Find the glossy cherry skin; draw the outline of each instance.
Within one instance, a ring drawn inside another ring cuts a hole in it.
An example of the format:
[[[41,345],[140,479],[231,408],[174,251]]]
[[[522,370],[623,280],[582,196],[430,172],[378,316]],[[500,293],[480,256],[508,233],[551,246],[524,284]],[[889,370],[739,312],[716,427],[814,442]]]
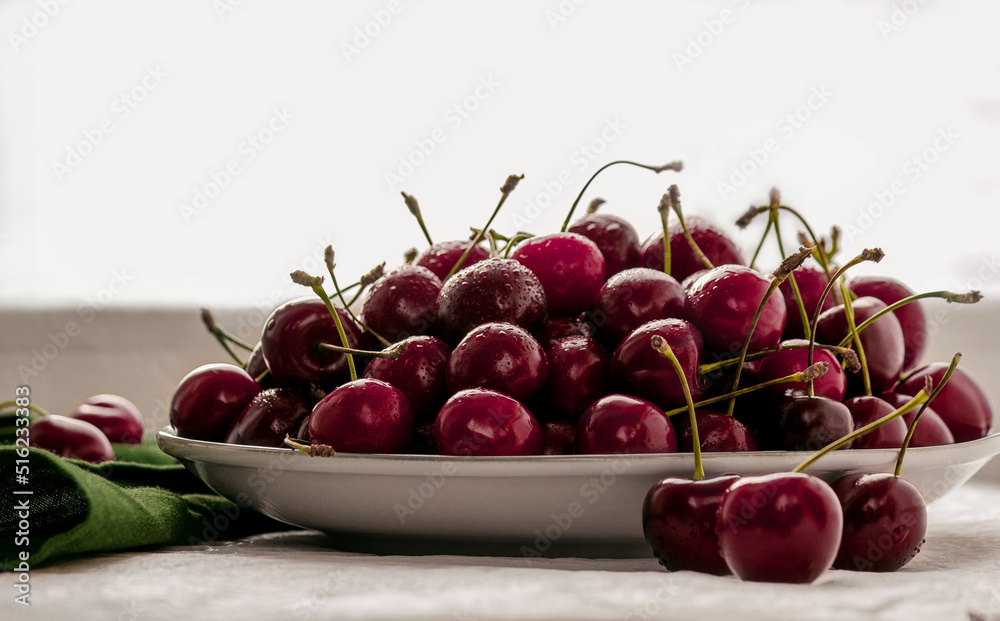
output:
[[[535,338],[524,329],[508,323],[495,322],[480,325],[468,333],[450,354],[446,369],[446,381],[449,393],[453,394],[469,388],[487,388],[501,392],[523,402],[542,389],[549,379],[549,366],[545,352]]]
[[[546,349],[549,371],[549,377],[546,389],[547,403],[558,416],[576,420],[590,404],[608,393],[609,357],[605,349],[592,338],[579,336],[556,339]]]
[[[593,337],[595,332],[593,325],[589,322],[585,313],[573,316],[557,315],[549,315],[545,320],[537,336],[539,342],[546,348],[553,340],[571,336],[578,336]]]
[[[904,337],[898,319],[891,313],[880,318],[859,334],[865,352],[873,393],[883,392],[891,388],[898,381],[904,359]],[[817,326],[816,341],[826,344],[837,345],[849,333],[845,308],[842,304],[821,313]],[[856,326],[886,307],[884,303],[874,297],[861,297],[852,302]],[[862,372],[849,374],[847,395],[855,395],[864,393]]]
[[[653,320],[671,318],[686,319],[686,295],[680,284],[672,277],[662,272],[644,268],[633,268],[622,272],[608,279],[601,288],[594,308],[591,312],[592,321],[597,327],[599,336],[606,346],[613,348],[638,327]]]
[[[957,367],[948,382],[931,404],[938,415],[944,422],[953,435],[955,442],[964,442],[987,436],[994,424],[994,412],[989,399],[978,382],[960,367]],[[896,387],[895,392],[915,396],[924,386],[924,377],[929,375],[935,387],[941,381],[949,365],[944,363],[934,363],[916,370]]]
[[[275,309],[266,321],[261,340],[262,350],[266,365],[276,382],[283,384],[313,383],[329,387],[340,383],[349,377],[346,355],[319,348],[318,343],[343,345],[333,318],[323,301],[316,296],[289,301]],[[361,338],[361,330],[345,310],[335,306],[347,337],[347,346],[357,348]]]
[[[432,419],[447,396],[446,385],[446,369],[451,350],[442,340],[431,336],[414,336],[401,341],[407,344],[406,350],[396,359],[373,358],[364,370],[363,377],[382,380],[399,389],[404,395],[413,408],[415,417],[420,421]]]
[[[742,254],[737,245],[720,229],[703,218],[696,216],[687,216],[685,220],[692,237],[705,255],[715,267],[727,264],[746,264]],[[685,236],[679,223],[675,220],[667,227],[671,246],[671,273],[678,281],[682,281],[692,273],[706,267],[695,254]],[[640,266],[662,271],[664,267],[663,236],[662,232],[648,239],[643,245]]]
[[[296,434],[303,421],[310,413],[315,402],[298,391],[286,388],[274,388],[265,390],[256,395],[244,411],[236,418],[227,434],[225,442],[231,444],[278,447],[283,445],[285,436]]]
[[[904,355],[903,372],[912,369],[919,363],[925,352],[929,341],[926,316],[920,302],[916,301],[905,305],[892,312],[899,321],[904,337]],[[860,297],[870,296],[878,299],[888,305],[914,295],[914,291],[898,280],[889,277],[861,275],[851,278],[849,285],[852,291]]]
[[[932,408],[928,407],[922,413],[911,438],[909,446],[917,447],[946,445],[955,443],[954,436],[943,421]],[[896,393],[890,392],[878,395],[880,399],[887,401],[894,409],[898,409],[907,403],[912,397]],[[903,416],[904,423],[909,427],[920,408],[918,407]]]
[[[110,441],[102,431],[91,423],[78,419],[52,414],[34,420],[28,427],[31,445],[63,457],[83,460],[94,463],[113,461],[115,457]]]
[[[626,395],[610,395],[600,399],[587,408],[578,422],[575,446],[575,453],[580,454],[672,453],[677,451],[677,436],[671,423],[660,408],[646,400]]]
[[[755,451],[759,448],[755,437],[741,421],[723,413],[706,410],[696,410],[700,447],[702,452],[736,452]],[[670,417],[678,436],[679,452],[693,452],[694,443],[689,414],[684,412]]]
[[[780,473],[771,475],[741,478],[724,493],[718,516],[717,530],[720,553],[730,570],[742,580],[790,583],[812,583],[829,568],[837,555],[843,530],[843,515],[838,497],[826,483],[815,477],[801,473]]]
[[[242,369],[230,364],[214,363],[200,366],[182,378],[173,395],[170,410],[169,420],[179,436],[199,440],[222,441],[234,421],[261,391],[260,385]]]
[[[707,268],[703,268],[692,273],[682,280],[680,283],[685,292],[689,291],[693,285],[698,279],[709,271]]]
[[[652,348],[650,343],[652,335],[658,335],[666,339],[683,369],[693,400],[698,401],[702,396],[698,375],[698,370],[703,344],[702,336],[690,322],[678,319],[663,319],[644,324],[622,341],[613,354],[610,369],[613,387],[622,392],[648,399],[664,409],[669,409],[686,403],[681,383],[670,361]]]
[[[689,570],[718,575],[725,575],[731,573],[719,552],[718,538],[716,531],[718,514],[724,494],[740,477],[736,475],[726,475],[719,477],[697,481],[678,478],[667,478],[656,483],[648,492],[645,498],[642,511],[643,529],[647,543],[662,566],[671,571]]]
[[[404,265],[379,279],[372,287],[362,308],[361,321],[383,337],[394,343],[414,335],[427,334],[434,329],[437,319],[437,299],[442,286],[441,280],[428,269],[417,265]]]
[[[477,388],[460,391],[449,398],[439,412],[434,424],[433,432],[435,443],[441,455],[497,456],[520,455],[538,455],[542,449],[542,434],[537,420],[519,401],[493,390]]]
[[[772,380],[802,371],[808,367],[808,348],[789,348],[769,354],[761,359],[757,378],[759,382]],[[814,380],[814,393],[836,401],[844,400],[847,380],[846,375],[837,358],[827,350],[814,348],[813,362],[827,362],[829,366],[825,374]],[[778,385],[783,389],[794,389],[807,390],[808,382],[788,382]],[[781,346],[808,345],[807,341],[796,339],[781,342]]]
[[[141,443],[144,427],[142,414],[132,402],[118,395],[110,394],[101,394],[90,397],[69,414],[70,417],[88,422],[99,428],[108,438],[112,442],[120,443],[137,444]]]
[[[755,270],[739,265],[723,265],[711,270],[696,281],[688,292],[688,308],[692,320],[704,336],[706,345],[709,349],[739,355],[754,315],[770,284],[770,280]],[[780,342],[786,319],[785,300],[779,295],[771,295],[765,305],[750,341],[749,348],[751,352],[774,347]]]
[[[251,351],[244,366],[244,368],[249,375],[255,379],[264,377],[258,381],[263,389],[278,387],[279,385],[269,371],[265,376],[263,372],[268,371],[263,355],[263,349],[262,345],[259,341]]]
[[[443,285],[438,300],[439,326],[447,342],[456,343],[476,326],[491,322],[505,322],[520,326],[532,333],[540,327],[547,313],[548,307],[545,292],[539,280],[527,267],[511,259],[492,258],[477,263],[457,273]]]
[[[820,298],[829,281],[825,272],[817,266],[802,265],[793,272],[803,305],[807,313],[808,321],[812,321]],[[786,279],[779,286],[779,290],[785,300],[786,308],[786,322],[784,334],[784,339],[795,339],[804,338],[804,331],[800,312],[791,286],[790,279]],[[837,304],[833,291],[824,300],[823,309],[827,310]]]
[[[443,281],[466,250],[471,244],[471,240],[455,240],[434,243],[414,258],[413,265],[420,266],[426,268]],[[485,259],[489,258],[489,251],[481,245],[476,245],[456,271],[463,269]]]
[[[549,313],[571,315],[581,313],[593,305],[605,280],[605,270],[604,257],[596,244],[584,236],[573,233],[556,233],[529,238],[516,248],[510,257],[529,268],[540,281],[545,293]]]
[[[567,455],[572,454],[575,441],[576,431],[576,424],[570,421],[564,420],[555,420],[544,423],[541,428],[543,443],[541,455]]]
[[[854,440],[851,447],[857,449],[878,448],[900,448],[907,432],[907,426],[901,416],[885,424]],[[849,399],[844,403],[850,411],[854,422],[854,430],[858,429],[890,414],[896,409],[886,401],[877,397],[862,395]]]
[[[842,403],[820,396],[811,397],[797,391],[787,391],[780,401],[779,422],[782,447],[786,450],[807,451],[816,451],[830,443],[845,436],[854,430],[854,423],[849,409]]]
[[[338,452],[391,454],[400,452],[410,443],[414,428],[413,410],[402,392],[385,382],[376,379],[364,378],[344,384],[326,395],[313,409],[309,417],[309,430],[310,442],[314,445],[328,445]]]
[[[587,215],[573,223],[567,230],[588,238],[597,245],[605,261],[605,277],[608,278],[624,270],[639,266],[641,257],[641,245],[634,227],[624,219],[614,215],[601,213]]]
[[[884,572],[898,570],[912,560],[919,552],[927,531],[927,514],[926,505],[918,490],[906,480],[888,473],[866,474],[855,473],[839,478],[832,486],[841,503],[844,517],[843,533],[839,550],[833,566],[839,569]]]

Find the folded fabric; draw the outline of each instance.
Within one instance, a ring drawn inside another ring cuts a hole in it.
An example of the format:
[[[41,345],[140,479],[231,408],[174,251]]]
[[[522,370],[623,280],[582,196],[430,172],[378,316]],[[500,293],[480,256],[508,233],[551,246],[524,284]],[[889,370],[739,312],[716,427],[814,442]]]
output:
[[[29,567],[34,568],[69,555],[115,551],[150,546],[201,544],[209,541],[240,538],[252,534],[291,528],[215,494],[175,460],[158,449],[151,437],[140,445],[115,445],[116,461],[99,464],[61,458],[40,449],[29,449],[28,457],[19,456],[14,446],[0,446],[0,533],[0,571],[14,570],[21,561],[22,553],[27,553]],[[27,472],[14,468],[28,465]]]

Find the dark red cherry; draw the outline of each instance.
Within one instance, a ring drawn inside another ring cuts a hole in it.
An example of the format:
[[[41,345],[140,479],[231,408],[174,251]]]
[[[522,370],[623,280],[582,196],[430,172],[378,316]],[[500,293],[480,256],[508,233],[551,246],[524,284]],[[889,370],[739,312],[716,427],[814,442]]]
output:
[[[83,420],[52,414],[35,419],[28,427],[31,445],[63,457],[83,460],[94,463],[112,461],[116,458],[108,437],[96,426]]]
[[[141,443],[144,427],[142,414],[132,402],[118,395],[110,394],[101,394],[90,397],[69,414],[69,417],[89,422],[99,428],[108,438],[111,442],[120,443],[137,444]]]
[[[539,328],[547,313],[546,295],[539,280],[527,267],[511,259],[492,258],[477,263],[457,273],[445,283],[438,298],[439,325],[448,341],[455,343],[475,327],[490,322],[504,322],[514,324],[532,332]]]
[[[361,330],[346,311],[339,307],[335,307],[343,325],[348,343],[341,342],[335,322],[323,301],[316,296],[289,301],[275,309],[265,323],[261,343],[266,365],[275,381],[282,384],[313,383],[329,387],[344,381],[348,376],[347,360],[344,354],[319,348],[320,342],[357,348],[361,337]]]
[[[780,398],[779,423],[782,445],[785,450],[806,451],[816,451],[830,443],[845,436],[854,430],[854,423],[849,409],[842,403],[820,396],[809,396],[798,391],[788,391]]]
[[[532,335],[522,328],[508,323],[495,322],[480,325],[468,333],[450,354],[446,370],[446,379],[448,390],[451,394],[470,388],[488,388],[508,395],[520,401],[525,401],[544,387],[549,377],[549,367],[545,352]]]
[[[646,400],[626,395],[610,395],[600,399],[587,408],[578,422],[575,447],[575,453],[580,454],[661,453],[672,453],[677,451],[677,437],[671,422],[660,408]]]
[[[994,412],[989,399],[980,384],[959,366],[939,394],[933,400],[932,405],[935,411],[948,427],[956,442],[963,442],[985,437],[994,425]],[[935,387],[940,382],[949,365],[945,363],[933,363],[911,373],[894,391],[908,395],[916,395],[924,386],[924,377],[929,376]]]
[[[742,254],[737,245],[720,229],[703,218],[696,216],[687,216],[685,220],[692,237],[705,255],[715,267],[727,264],[746,264]],[[673,221],[668,228],[671,247],[671,274],[680,282],[694,272],[706,267],[694,252],[684,235],[679,222]],[[643,245],[640,266],[662,271],[664,267],[663,237],[662,232],[648,239]]]
[[[760,361],[758,381],[763,382],[800,372],[808,367],[808,348],[789,348],[769,354]],[[830,366],[825,374],[814,380],[814,390],[816,394],[837,401],[844,400],[847,379],[844,371],[836,357],[827,350],[814,348],[814,362],[827,362]],[[790,382],[781,384],[780,389],[807,389],[807,382]],[[807,341],[796,339],[781,342],[782,348],[798,345],[808,345]],[[747,386],[752,384],[746,381]]]
[[[189,372],[180,382],[173,394],[169,416],[170,422],[179,436],[199,440],[222,441],[234,421],[261,391],[261,386],[242,369],[231,364],[216,363],[203,365]]]
[[[908,430],[903,418],[897,418],[855,439],[852,444],[852,448],[858,449],[877,448],[900,448]],[[890,414],[896,409],[886,401],[878,397],[862,395],[849,399],[843,403],[850,410],[854,423],[854,430],[858,429]]]
[[[437,299],[442,286],[441,280],[428,269],[417,265],[404,265],[379,279],[372,287],[362,308],[361,321],[377,333],[392,342],[400,341],[410,336],[428,333],[434,329],[437,319]]]
[[[650,489],[645,498],[642,511],[644,533],[647,543],[662,566],[671,571],[689,570],[718,575],[725,575],[731,573],[719,552],[718,538],[716,531],[718,514],[724,494],[740,477],[736,475],[727,475],[699,481],[676,478],[662,479]]]
[[[292,434],[293,439],[297,439],[306,443],[310,443],[309,432],[309,423],[310,415],[307,414],[307,416],[303,418],[294,434]]]
[[[659,335],[665,339],[682,365],[693,400],[698,401],[702,396],[698,374],[703,343],[701,334],[691,323],[680,319],[664,319],[649,322],[632,332],[617,348],[613,354],[610,369],[612,384],[622,392],[648,399],[664,409],[676,407],[686,403],[681,383],[670,361],[651,348],[650,342],[652,335]]]
[[[312,409],[314,401],[306,397],[298,391],[286,388],[271,388],[263,391],[254,397],[248,406],[235,420],[228,432],[225,442],[231,444],[275,447],[282,446],[286,436],[295,434]]]
[[[543,447],[542,445],[541,455],[567,455],[572,454],[575,441],[576,429],[576,424],[566,420],[555,420],[544,423],[541,428]]]
[[[571,336],[581,336],[590,337],[594,336],[594,327],[588,320],[585,312],[575,316],[555,315],[547,316],[538,335],[538,341],[546,348],[553,340]]]
[[[825,272],[817,266],[804,265],[794,270],[793,274],[809,321],[813,319],[819,300],[829,281]],[[784,334],[784,339],[793,339],[804,338],[804,331],[800,312],[791,286],[790,279],[786,279],[779,285],[779,289],[785,301],[787,318]],[[823,309],[826,310],[836,305],[835,292],[831,292],[824,301]]]
[[[760,273],[742,265],[723,265],[711,270],[696,281],[688,292],[688,308],[692,320],[704,336],[706,345],[711,350],[739,354],[756,311],[770,284],[770,280]],[[775,347],[780,342],[786,319],[785,300],[779,295],[771,295],[765,305],[750,341],[749,348],[750,352]]]
[[[542,448],[542,435],[537,420],[520,402],[506,395],[492,390],[478,388],[461,391],[449,398],[439,412],[434,424],[434,439],[439,452],[444,455],[500,456],[515,455],[538,455]]]
[[[943,421],[932,408],[927,407],[921,415],[918,421],[909,445],[914,447],[947,445],[955,443],[954,436]],[[898,409],[907,403],[912,397],[893,392],[881,393],[878,397],[888,402],[894,409]],[[903,416],[904,422],[908,428],[920,408],[916,408]]]
[[[742,580],[789,583],[812,583],[830,567],[837,555],[843,530],[843,515],[839,499],[830,486],[818,478],[802,473],[780,473],[771,475],[741,478],[724,493],[719,512],[717,530],[720,553],[730,570]]]
[[[839,478],[832,486],[841,503],[844,517],[843,533],[839,550],[833,566],[839,569],[884,572],[898,570],[912,560],[919,552],[927,531],[927,514],[926,505],[918,490],[906,480],[888,473],[866,474],[855,473]]]
[[[471,240],[454,240],[434,243],[418,255],[414,260],[413,265],[420,266],[426,268],[443,281],[466,250],[471,244]],[[481,245],[476,245],[456,271],[457,271],[489,258],[489,251]]]
[[[859,334],[866,355],[872,390],[876,394],[888,390],[898,381],[904,359],[904,338],[902,330],[896,317],[891,313],[880,318]],[[844,305],[838,305],[822,313],[817,324],[816,341],[826,344],[837,345],[849,333],[845,309]],[[884,303],[874,297],[861,297],[852,302],[856,326],[886,307]],[[847,395],[853,395],[864,393],[862,372],[848,374]]]
[[[740,420],[722,413],[705,410],[696,410],[696,414],[701,452],[735,452],[756,451],[758,447],[755,437]],[[693,452],[694,443],[689,414],[685,412],[670,417],[678,435],[680,452]]]
[[[363,377],[382,380],[399,389],[411,405],[418,420],[426,420],[436,415],[438,409],[447,396],[445,379],[448,360],[451,353],[450,348],[438,338],[429,336],[412,336],[402,342],[407,344],[406,350],[395,359],[373,358],[364,370]]]
[[[404,452],[405,454],[424,455],[433,455],[437,454],[433,436],[433,428],[434,422],[432,420],[418,423],[415,429],[410,443]]]
[[[926,316],[918,300],[905,305],[893,311],[901,326],[904,337],[904,355],[903,372],[913,368],[920,362],[926,350],[929,340]],[[862,275],[851,278],[849,285],[852,291],[860,297],[870,296],[876,298],[889,305],[913,295],[914,291],[898,280],[888,277]]]
[[[547,403],[558,416],[576,420],[588,406],[608,392],[607,384],[608,380],[609,357],[605,349],[592,338],[579,336],[556,339],[546,349],[549,372],[549,378],[546,390]]]
[[[250,353],[244,367],[248,374],[255,379],[259,378],[268,370],[263,355],[263,349],[262,345],[259,341],[254,347]],[[259,382],[264,389],[278,387],[278,384],[269,372]]]
[[[689,291],[693,285],[700,277],[709,272],[708,268],[702,269],[692,273],[685,278],[680,283],[685,292]]]
[[[601,288],[594,308],[591,312],[592,321],[597,327],[599,337],[609,347],[615,347],[626,337],[637,328],[650,321],[671,318],[686,319],[686,295],[680,284],[672,277],[662,272],[644,268],[633,268],[622,272],[608,279]]]
[[[641,257],[641,246],[637,233],[631,224],[618,216],[601,213],[589,214],[578,220],[568,228],[568,232],[579,234],[593,241],[599,249],[605,261],[605,277],[608,278],[624,270],[639,266]]]
[[[328,445],[338,452],[399,454],[410,442],[414,429],[414,421],[412,409],[402,392],[385,382],[375,379],[366,378],[346,383],[331,392],[316,405],[309,417],[310,443]]]
[[[539,280],[544,290],[549,312],[556,314],[574,315],[589,309],[594,303],[605,280],[605,270],[604,259],[598,246],[586,237],[573,233],[555,233],[530,238],[517,247],[510,257],[529,268]]]

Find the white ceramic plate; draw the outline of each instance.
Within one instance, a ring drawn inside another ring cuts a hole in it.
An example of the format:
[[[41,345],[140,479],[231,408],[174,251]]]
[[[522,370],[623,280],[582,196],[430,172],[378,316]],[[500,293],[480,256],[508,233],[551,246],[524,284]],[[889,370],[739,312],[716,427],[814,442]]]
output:
[[[692,454],[525,457],[466,457],[341,454],[326,458],[312,457],[290,449],[239,446],[180,438],[168,427],[157,434],[160,446],[221,495],[283,522],[324,532],[333,537],[335,547],[381,553],[459,553],[515,556],[568,555],[613,557],[648,556],[641,526],[641,507],[647,490],[666,476],[692,476]],[[902,474],[931,502],[966,482],[1000,450],[1000,432],[985,438],[948,446],[912,448],[907,451]],[[707,477],[728,473],[751,475],[790,471],[808,456],[808,452],[705,453],[704,466]],[[808,472],[830,481],[848,472],[892,472],[897,452],[893,449],[836,451],[820,460]]]

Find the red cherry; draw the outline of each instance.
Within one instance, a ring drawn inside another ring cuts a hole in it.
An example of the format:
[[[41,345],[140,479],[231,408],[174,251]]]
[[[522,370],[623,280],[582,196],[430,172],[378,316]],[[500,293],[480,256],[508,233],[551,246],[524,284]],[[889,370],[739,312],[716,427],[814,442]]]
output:
[[[644,268],[632,268],[624,271],[608,279],[601,288],[595,307],[591,314],[593,322],[597,325],[600,338],[609,347],[615,347],[633,331],[647,322],[659,319],[674,318],[686,319],[686,295],[680,284],[672,277],[662,272]]]
[[[757,381],[762,382],[772,380],[802,371],[808,367],[808,350],[804,348],[788,348],[766,355],[760,362]],[[816,394],[837,401],[844,400],[847,379],[844,371],[836,357],[827,350],[816,348],[814,352],[814,362],[827,362],[829,366],[826,374],[814,380],[814,390]],[[790,382],[779,385],[783,389],[792,389],[807,390],[807,382]],[[808,345],[807,341],[795,339],[782,342],[780,346]]]
[[[904,336],[897,319],[890,313],[880,318],[859,334],[866,355],[872,391],[878,393],[890,389],[898,380],[904,362]],[[819,317],[815,336],[818,343],[838,345],[849,333],[845,309],[844,305],[838,305],[822,313]],[[856,326],[886,307],[884,303],[874,297],[860,297],[852,303]],[[848,375],[848,395],[864,393],[862,374],[859,372]]]
[[[820,396],[809,396],[798,391],[786,391],[780,400],[779,419],[781,445],[785,450],[816,451],[852,432],[854,428],[854,422],[849,409],[842,403]]]
[[[548,315],[538,335],[538,340],[545,348],[554,340],[571,336],[577,336],[594,337],[594,326],[587,321],[586,314],[582,313],[574,316],[556,315]]]
[[[735,452],[756,451],[758,447],[755,437],[743,423],[736,418],[722,413],[705,410],[696,410],[696,414],[701,452]],[[679,452],[693,452],[693,435],[689,416],[686,412],[671,417],[671,421],[674,425],[679,439]]]
[[[392,342],[400,341],[410,336],[428,333],[433,330],[437,321],[437,299],[442,286],[441,280],[428,269],[415,265],[404,265],[379,279],[372,287],[362,308],[361,321],[377,333]]]
[[[829,282],[827,275],[821,268],[808,265],[804,265],[794,270],[793,274],[809,321],[814,317],[818,302]],[[795,339],[804,338],[804,331],[798,305],[791,287],[790,279],[786,279],[779,285],[779,289],[785,301],[787,318],[784,334],[784,339]],[[823,309],[826,310],[836,305],[835,297],[836,291],[832,291],[824,300]]]
[[[244,368],[249,375],[255,379],[259,378],[264,372],[268,370],[263,355],[263,349],[262,345],[259,341],[251,351],[245,364]],[[262,388],[271,388],[278,387],[278,384],[269,372],[260,382]]]
[[[445,343],[436,337],[426,336],[415,336],[401,341],[407,344],[406,350],[395,359],[373,358],[364,370],[363,377],[382,380],[400,390],[411,405],[417,418],[423,420],[433,417],[447,396],[445,379],[447,364],[451,351]]]
[[[948,427],[932,408],[927,407],[921,415],[908,445],[913,447],[947,445],[955,443],[954,437]],[[897,393],[890,392],[880,394],[879,398],[884,400],[896,410],[908,402],[911,397]],[[920,408],[917,408],[903,415],[904,424],[909,427]]]
[[[244,411],[236,418],[228,432],[225,442],[231,444],[277,447],[282,446],[285,437],[296,433],[312,409],[314,402],[296,391],[288,388],[271,388],[256,395]]]
[[[326,395],[314,408],[309,417],[309,434],[311,443],[328,445],[338,452],[391,454],[401,452],[409,443],[414,430],[414,422],[412,409],[402,392],[385,382],[375,379],[360,379],[345,384]]]
[[[742,254],[737,245],[720,229],[703,218],[696,216],[686,216],[685,221],[692,237],[705,255],[714,266],[729,264],[746,264]],[[671,247],[671,273],[678,281],[682,281],[691,274],[705,267],[692,249],[684,235],[679,222],[674,221],[669,225],[668,230]],[[640,266],[663,271],[664,265],[663,237],[662,232],[648,239],[643,245]]]
[[[91,423],[78,419],[53,414],[36,419],[28,427],[32,446],[42,449],[63,457],[83,460],[94,463],[113,461],[115,457],[110,441],[100,429]]]
[[[478,388],[460,391],[448,399],[438,414],[433,429],[435,444],[442,455],[502,456],[509,455],[538,455],[542,447],[542,435],[537,420],[520,402],[504,394],[491,390]]]
[[[665,338],[684,369],[687,382],[693,399],[697,401],[701,399],[702,394],[698,379],[698,370],[703,345],[702,336],[692,324],[680,319],[665,319],[650,322],[637,329],[620,344],[613,354],[610,368],[612,382],[620,391],[648,399],[664,409],[680,406],[686,403],[681,383],[670,361],[651,348],[650,341],[653,334]]]
[[[547,403],[560,416],[576,420],[588,406],[607,393],[609,357],[605,349],[592,338],[579,336],[558,339],[552,342],[546,350],[549,369],[549,380],[546,389]]]
[[[549,377],[549,367],[545,353],[539,343],[524,329],[508,323],[495,322],[480,325],[467,334],[452,352],[447,363],[446,380],[449,392],[453,394],[462,390],[472,388],[487,388],[501,392],[521,401],[525,401],[544,387]]]
[[[897,418],[855,439],[852,444],[852,448],[860,449],[875,448],[897,448],[901,447],[906,434],[907,428],[903,418]],[[896,409],[886,401],[877,397],[861,395],[847,400],[844,404],[850,410],[855,430],[869,424],[890,414]]]
[[[267,367],[276,382],[283,384],[314,383],[329,387],[339,384],[347,378],[348,368],[345,354],[320,348],[320,343],[357,348],[361,337],[361,330],[346,311],[339,307],[335,307],[344,328],[348,343],[342,343],[335,323],[328,309],[322,300],[316,297],[291,300],[275,309],[266,321],[261,341],[263,354]]]
[[[587,408],[578,422],[575,449],[577,454],[660,453],[677,452],[677,436],[668,418],[661,409],[644,399],[623,395],[610,395],[600,399]]]
[[[615,215],[601,213],[587,214],[568,228],[568,232],[579,234],[593,241],[600,250],[605,262],[605,277],[608,278],[624,270],[639,266],[641,258],[641,246],[636,231],[629,222]]]
[[[142,414],[132,402],[120,396],[112,394],[100,394],[89,398],[72,412],[69,417],[89,422],[99,428],[108,438],[112,442],[134,444],[141,444],[144,426]]]
[[[572,315],[585,311],[594,304],[605,278],[604,258],[596,244],[584,236],[573,233],[556,233],[531,238],[519,245],[510,256],[530,269],[540,281],[545,293],[550,313]]]
[[[691,318],[702,334],[709,349],[738,354],[741,350],[755,313],[770,284],[770,280],[755,270],[739,265],[723,265],[711,270],[696,281],[688,292],[688,301]],[[752,352],[777,346],[785,326],[786,312],[784,300],[780,295],[773,295],[767,300],[751,339],[748,351]]]
[[[242,369],[230,364],[215,363],[203,365],[189,372],[180,382],[173,394],[169,416],[170,422],[179,436],[199,440],[222,441],[234,421],[261,391],[261,386]]]
[[[932,402],[935,411],[948,427],[956,442],[963,442],[985,437],[993,427],[994,413],[989,399],[980,384],[961,368],[956,368],[948,382]],[[935,386],[940,382],[949,365],[945,363],[933,363],[913,372],[896,387],[895,391],[907,395],[916,395],[924,385],[924,377],[929,376]]]
[[[903,372],[914,368],[923,356],[929,341],[926,316],[919,301],[912,302],[892,311],[899,322],[904,336],[904,355]],[[851,278],[849,285],[851,290],[860,297],[870,296],[876,298],[889,305],[913,295],[914,291],[898,280],[888,277],[862,275]]]
[[[471,244],[471,240],[455,240],[434,243],[418,255],[414,260],[413,265],[423,267],[429,270],[441,280],[445,279],[455,264]],[[489,258],[489,251],[481,245],[477,245],[470,252],[458,269],[462,269]]]

